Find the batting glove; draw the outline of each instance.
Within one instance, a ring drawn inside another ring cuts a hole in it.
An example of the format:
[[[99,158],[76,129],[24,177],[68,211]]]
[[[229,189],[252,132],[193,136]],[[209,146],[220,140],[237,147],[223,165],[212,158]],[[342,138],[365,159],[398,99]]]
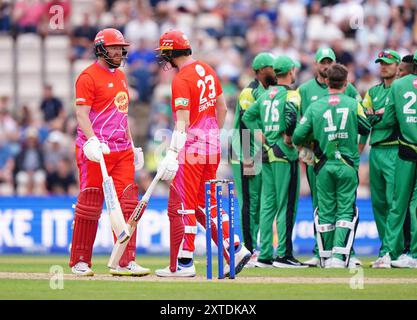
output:
[[[144,166],[144,156],[143,151],[141,147],[133,147],[134,157],[134,161],[135,171],[137,171],[141,170]]]
[[[102,156],[102,154],[107,154],[111,153],[109,148],[105,143],[101,143],[96,136],[93,136],[86,141],[83,146],[83,151],[86,156],[90,161],[99,162]]]
[[[171,180],[175,177],[176,173],[178,170],[179,166],[177,158],[177,154],[176,152],[172,150],[168,150],[168,151],[165,157],[158,166],[157,173],[157,174],[161,176],[161,180]]]

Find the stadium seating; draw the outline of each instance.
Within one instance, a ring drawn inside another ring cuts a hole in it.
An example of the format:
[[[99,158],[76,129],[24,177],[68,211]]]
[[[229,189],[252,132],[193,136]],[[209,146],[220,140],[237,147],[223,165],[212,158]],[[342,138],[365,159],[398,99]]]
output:
[[[4,95],[11,96],[13,93],[13,50],[13,41],[10,36],[2,35],[0,38],[0,74],[2,75],[0,78],[0,96]]]

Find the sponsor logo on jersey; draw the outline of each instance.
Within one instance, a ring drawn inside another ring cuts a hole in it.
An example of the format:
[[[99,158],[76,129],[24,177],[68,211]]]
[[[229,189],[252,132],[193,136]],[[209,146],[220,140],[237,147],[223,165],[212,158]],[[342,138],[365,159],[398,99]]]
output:
[[[114,84],[113,83],[109,83],[108,86],[108,88],[113,88]]]
[[[340,102],[340,97],[338,96],[330,96],[329,99],[329,104],[334,106],[335,105],[339,104]]]
[[[306,123],[307,119],[305,116],[303,116],[300,121],[300,124],[302,124]]]
[[[174,102],[175,107],[182,106],[187,107],[189,104],[189,99],[183,98],[176,98]]]
[[[417,88],[417,78],[413,80],[413,85],[416,89]]]
[[[114,102],[119,112],[126,113],[128,112],[128,96],[126,92],[125,91],[122,91],[118,92],[115,98]]]
[[[200,77],[204,77],[206,72],[205,73],[205,69],[200,65],[198,63],[195,67],[195,69],[197,73]]]
[[[312,96],[311,99],[311,101],[314,101],[318,99],[318,96]]]

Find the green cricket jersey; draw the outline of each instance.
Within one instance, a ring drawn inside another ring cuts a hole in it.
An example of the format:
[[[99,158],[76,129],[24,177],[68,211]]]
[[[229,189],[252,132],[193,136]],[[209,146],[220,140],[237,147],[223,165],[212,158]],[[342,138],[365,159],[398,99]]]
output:
[[[315,143],[314,152],[317,160],[315,167],[317,171],[326,160],[334,162],[341,161],[349,164],[357,169],[359,165],[359,158],[357,136],[358,134],[368,134],[370,129],[370,125],[368,121],[361,105],[358,101],[344,94],[327,94],[327,95],[310,105],[297,126],[293,135],[293,143],[301,146],[312,132],[315,139]]]
[[[379,124],[382,126],[390,126],[396,123],[399,125],[399,155],[402,159],[407,160],[417,161],[417,75],[413,74],[410,74],[394,81],[391,87],[391,90],[386,101],[385,111],[382,120]]]
[[[385,107],[386,101],[392,87],[385,87],[385,84],[383,82],[370,88],[365,95],[362,103],[363,107],[367,109],[371,109],[373,113],[377,112]],[[398,126],[394,125],[391,127],[387,127],[380,123],[376,123],[371,129],[370,140],[370,145],[373,146],[382,145],[380,146],[391,145],[398,145],[398,133],[399,131]],[[359,142],[365,144],[368,136],[362,136]]]
[[[245,111],[263,94],[266,90],[258,79],[254,79],[247,87],[243,89],[238,99],[235,112],[233,126],[233,130],[231,147],[233,153],[232,162],[237,161],[243,161],[242,148],[241,144],[242,138],[242,130],[249,129],[242,123],[242,117]],[[253,156],[254,154],[254,145],[253,134],[251,134],[250,141],[250,155]]]
[[[298,92],[290,89],[286,86],[279,85],[270,87],[243,115],[242,120],[246,126],[251,129],[261,129],[265,137],[267,146],[271,147],[268,152],[269,161],[293,161],[298,159],[298,153],[296,149],[285,144],[283,134],[292,135],[297,121],[297,116],[300,102],[300,98]]]
[[[299,86],[298,91],[300,95],[301,99],[301,115],[304,115],[309,105],[318,100],[328,93],[328,85],[324,84],[318,82],[317,77],[306,82]],[[362,98],[354,86],[349,82],[344,93],[344,94],[350,97],[354,98],[361,103]]]

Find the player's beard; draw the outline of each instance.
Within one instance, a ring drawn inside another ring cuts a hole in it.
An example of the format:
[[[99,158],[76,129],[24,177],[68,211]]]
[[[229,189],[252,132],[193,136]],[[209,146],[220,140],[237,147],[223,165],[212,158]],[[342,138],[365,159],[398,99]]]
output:
[[[270,75],[266,75],[264,80],[267,87],[272,86],[277,84],[277,80],[275,76]]]
[[[291,73],[291,84],[294,84],[296,80],[296,77],[294,71]]]
[[[327,77],[327,70],[329,69],[324,69],[326,70],[319,70],[318,72],[320,76],[324,79],[328,78]]]
[[[390,72],[388,71],[384,71],[386,72],[381,72],[381,78],[384,80],[390,80],[396,78],[397,73]]]
[[[112,57],[114,58],[106,59],[106,61],[110,67],[111,68],[119,68],[121,66],[123,59],[124,58],[118,57]]]

